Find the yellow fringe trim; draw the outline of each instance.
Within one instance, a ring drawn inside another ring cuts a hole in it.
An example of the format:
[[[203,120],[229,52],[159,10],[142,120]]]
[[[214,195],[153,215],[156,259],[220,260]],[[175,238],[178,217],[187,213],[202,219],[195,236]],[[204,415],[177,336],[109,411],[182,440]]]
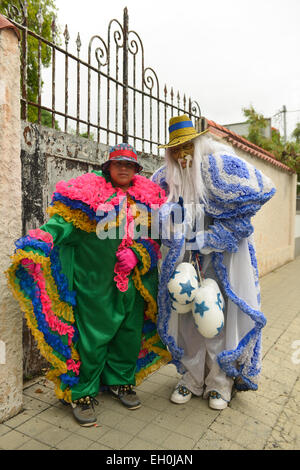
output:
[[[136,385],[138,385],[150,374],[161,367],[161,366],[166,364],[170,362],[172,358],[170,352],[165,349],[160,348],[162,347],[155,346],[155,344],[161,341],[157,332],[153,337],[148,339],[142,346],[143,349],[147,349],[149,352],[153,352],[157,354],[161,357],[155,364],[139,371],[136,375]]]
[[[150,255],[144,247],[134,242],[132,247],[136,249],[142,258],[143,267],[139,272],[139,268],[135,267],[132,277],[136,288],[140,293],[144,299],[147,305],[145,315],[155,323],[156,323],[157,309],[157,304],[154,298],[142,283],[141,276],[142,275],[149,271],[151,263]],[[144,343],[143,348],[156,353],[162,357],[154,364],[143,370],[140,370],[136,375],[136,385],[138,386],[147,376],[172,360],[171,354],[166,350],[153,345],[161,341],[157,332],[152,338],[150,338]]]
[[[72,392],[70,388],[68,387],[63,391],[61,388],[61,380],[57,377],[60,375],[60,371],[55,370],[51,370],[46,374],[46,378],[51,381],[55,384],[55,388],[54,390],[56,395],[58,399],[62,399],[69,403],[71,403],[72,399]]]
[[[47,212],[51,218],[55,214],[60,215],[66,221],[73,224],[77,228],[90,233],[92,232],[96,232],[96,228],[101,231],[108,231],[119,226],[121,222],[126,216],[126,208],[122,207],[122,209],[117,216],[115,221],[105,222],[101,222],[91,221],[87,214],[86,214],[80,209],[73,209],[58,201],[55,201],[53,205],[47,208]],[[137,209],[137,204],[128,196],[128,201],[132,207],[133,211],[133,216],[137,224],[140,224],[144,226],[151,227],[151,215],[146,211],[142,212]]]
[[[98,222],[97,225],[97,231],[108,231],[114,228],[119,227],[121,222],[126,218],[126,208],[124,207],[123,206],[121,210],[118,214],[115,221],[105,222]]]
[[[140,273],[137,267],[135,267],[132,276],[133,281],[136,288],[144,299],[147,305],[145,313],[145,315],[149,318],[155,323],[156,323],[157,310],[157,304],[155,300],[150,293],[145,287],[142,282],[141,278]]]
[[[136,202],[129,196],[128,197],[128,201],[132,209],[132,213],[134,220],[135,218],[136,225],[140,224],[140,225],[148,227],[148,228],[151,227],[151,213],[150,213],[146,210],[141,211],[141,210],[136,207],[138,207]]]
[[[143,370],[141,370],[137,373],[135,377],[136,381],[136,386],[139,386],[147,376],[151,374],[160,368],[160,367],[165,365],[169,363],[171,359],[171,356],[169,352],[169,356],[161,357],[161,359],[159,360],[154,364]]]
[[[59,399],[63,399],[69,403],[71,400],[71,391],[68,386],[63,392],[60,388],[61,381],[58,377],[63,374],[68,372],[67,365],[56,356],[53,352],[53,348],[46,343],[44,337],[43,333],[39,331],[31,300],[26,298],[17,282],[15,283],[16,271],[21,260],[25,258],[31,259],[35,264],[39,263],[43,267],[46,287],[47,292],[53,305],[61,304],[59,312],[60,316],[73,323],[74,321],[72,307],[59,299],[57,290],[54,279],[49,271],[49,267],[50,263],[49,258],[45,258],[37,254],[19,249],[12,257],[13,263],[5,273],[10,287],[14,296],[17,300],[25,316],[27,324],[31,331],[37,343],[39,349],[43,357],[51,364],[54,369],[48,372],[47,378],[55,383],[56,386],[55,391],[56,395]],[[71,357],[76,361],[80,360],[78,353],[72,346],[71,351]],[[64,311],[64,309],[69,311]]]
[[[151,352],[151,351],[156,353],[160,355],[161,356],[169,358],[170,361],[171,359],[171,354],[165,349],[155,346],[156,343],[161,342],[161,340],[157,332],[153,337],[148,339],[143,345],[143,349],[146,349]]]
[[[85,214],[82,210],[78,209],[72,209],[68,207],[64,204],[60,202],[56,201],[53,206],[48,207],[47,212],[51,218],[55,214],[57,214],[64,218],[68,222],[72,223],[77,228],[87,232],[96,232],[97,221],[91,221],[87,214]]]
[[[112,229],[120,226],[120,224],[124,219],[126,215],[125,207],[122,209],[117,216],[115,221],[105,222],[107,221],[102,222],[90,221],[89,216],[79,209],[72,209],[60,202],[56,201],[53,206],[49,206],[47,209],[47,212],[51,218],[55,214],[57,214],[64,218],[64,220],[73,224],[77,228],[90,233],[98,231],[108,231]]]
[[[134,242],[133,241],[132,248],[133,248],[138,252],[142,259],[143,266],[142,267],[140,270],[140,274],[142,275],[146,274],[149,270],[151,265],[151,259],[150,255],[144,246],[138,243]]]
[[[128,201],[132,209],[132,213],[134,220],[135,218],[136,225],[140,224],[141,225],[150,228],[151,226],[151,214],[147,210],[143,210],[143,211],[139,209],[136,202],[129,196],[128,197]]]
[[[71,345],[71,356],[73,360],[74,358],[74,361],[79,361],[80,359],[79,353],[76,351],[73,345]]]

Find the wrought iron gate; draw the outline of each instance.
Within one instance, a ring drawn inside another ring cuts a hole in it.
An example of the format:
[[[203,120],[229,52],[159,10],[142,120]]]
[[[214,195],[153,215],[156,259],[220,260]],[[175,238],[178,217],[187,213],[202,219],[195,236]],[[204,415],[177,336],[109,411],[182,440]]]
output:
[[[157,146],[168,141],[168,121],[171,116],[186,113],[195,121],[201,117],[200,105],[180,92],[175,93],[173,87],[161,87],[156,73],[152,67],[145,67],[143,42],[137,32],[129,29],[129,18],[127,8],[124,9],[122,25],[116,18],[109,22],[106,42],[100,35],[92,35],[83,58],[82,44],[79,32],[76,41],[76,52],[70,52],[70,36],[67,24],[64,31],[64,48],[57,43],[57,30],[55,16],[52,22],[52,42],[42,37],[43,16],[40,8],[37,18],[38,26],[38,33],[28,29],[27,1],[16,0],[18,6],[11,4],[6,13],[11,21],[19,28],[22,37],[21,48],[21,56],[22,94],[21,99],[22,119],[27,120],[29,107],[37,108],[37,122],[41,124],[41,111],[45,110],[52,114],[52,128],[57,118],[64,131],[82,134],[99,142],[113,144],[121,141],[131,143],[141,152],[158,155]],[[27,87],[28,79],[28,47],[36,47],[37,54],[38,84],[37,100],[33,101],[29,99]],[[45,97],[42,92],[42,75],[46,75],[42,63],[42,51],[44,47],[51,53],[51,72],[45,82],[50,92]]]

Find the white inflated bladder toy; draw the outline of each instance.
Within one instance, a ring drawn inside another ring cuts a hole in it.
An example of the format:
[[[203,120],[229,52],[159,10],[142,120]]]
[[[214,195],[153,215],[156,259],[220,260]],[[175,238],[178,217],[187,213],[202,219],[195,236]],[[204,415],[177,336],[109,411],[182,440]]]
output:
[[[207,279],[201,280],[199,288],[197,289],[192,308],[193,315],[195,323],[200,334],[207,338],[212,338],[218,335],[224,327],[224,316],[223,311],[225,306],[223,297],[218,285],[215,280],[209,278]]]
[[[181,304],[175,301],[172,301],[172,310],[179,314],[185,314],[191,311],[192,309],[193,302],[185,304]]]
[[[172,301],[172,310],[178,314],[185,314],[191,311],[197,328],[200,334],[207,338],[212,338],[218,335],[224,327],[224,309],[225,305],[223,297],[219,287],[216,281],[210,278],[204,279],[201,274],[197,259],[196,264],[197,271],[191,263],[184,262],[179,264],[172,275],[168,285],[169,294]]]
[[[172,275],[168,283],[169,294],[171,298],[174,310],[178,313],[186,313],[191,310],[191,305],[188,305],[193,302],[196,292],[198,288],[198,278],[197,273],[194,267],[191,263],[183,262],[178,265]]]

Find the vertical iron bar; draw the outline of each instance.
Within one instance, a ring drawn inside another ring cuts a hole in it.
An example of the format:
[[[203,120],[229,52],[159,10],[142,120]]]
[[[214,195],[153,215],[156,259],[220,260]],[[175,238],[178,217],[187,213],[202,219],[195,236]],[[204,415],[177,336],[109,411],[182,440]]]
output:
[[[100,125],[101,115],[100,117],[101,112],[100,108],[101,96],[101,73],[100,75],[101,65],[99,61],[98,62],[98,88],[97,107],[97,143],[100,143]]]
[[[133,96],[133,120],[134,118],[133,126],[134,144],[134,149],[136,146],[136,54],[134,54],[133,61],[134,59],[133,66],[133,89],[134,87]]]
[[[178,90],[177,98],[178,108],[177,106],[178,114],[177,112],[178,116],[180,112],[180,95]]]
[[[77,115],[76,132],[77,137],[79,134],[79,129],[80,109],[80,64],[78,59],[77,64]],[[78,32],[77,41],[76,39],[77,51],[77,56],[79,60],[80,56],[81,41],[79,33]]]
[[[28,106],[27,83],[27,79],[28,75],[27,66],[27,61],[28,39],[28,31],[27,27],[28,25],[27,0],[24,3],[24,19],[23,24],[25,28],[22,31],[22,56],[21,61],[22,67],[21,65],[22,83],[22,97],[24,101],[22,101],[21,110],[21,118],[26,121],[28,116]]]
[[[173,101],[174,95],[173,86],[171,89],[171,94],[170,92],[171,96],[171,117],[173,117]]]
[[[67,126],[68,118],[67,120],[68,108],[68,54],[65,54],[65,122],[64,129],[66,133],[67,131]],[[66,25],[64,33],[65,38],[65,42],[66,52],[68,52],[68,43],[70,38],[68,30],[67,25]]]
[[[152,154],[152,87],[150,90],[150,154]]]
[[[164,92],[164,96],[165,100],[164,105],[164,127],[165,145],[167,142],[167,87],[165,84]]]
[[[192,106],[192,102],[190,97],[189,100],[189,116],[191,119],[191,115],[192,109],[191,111]]]
[[[55,128],[55,111],[54,113],[55,107],[55,72],[56,64],[55,47],[52,46],[52,128]],[[51,28],[52,30],[52,40],[53,44],[55,43],[56,27],[55,16],[53,16]]]
[[[88,121],[87,130],[87,135],[89,139],[90,133],[90,98],[91,80],[91,71],[90,67],[91,61],[91,42],[90,40],[88,51],[88,62],[89,66],[88,69],[88,94],[87,113],[87,123]]]
[[[117,136],[118,128],[118,96],[119,90],[118,83],[116,83],[116,93],[115,112],[115,132],[116,130],[115,139],[115,144],[117,144],[118,134]],[[119,70],[119,66],[118,62],[119,54],[119,47],[117,43],[116,44],[116,79],[118,82]]]
[[[160,104],[159,97],[160,99],[159,92],[159,84],[157,81],[157,99],[158,97],[157,106],[157,141],[159,144],[160,140]]]
[[[41,124],[41,46],[42,48],[41,40],[39,40],[38,43],[38,124]],[[40,6],[37,14],[38,26],[39,36],[43,35],[42,34],[42,27],[43,19],[42,15],[41,6]]]
[[[110,29],[108,32],[108,56],[107,73],[108,77],[107,78],[107,127],[106,134],[107,132],[107,137],[106,142],[108,146],[109,144],[109,137],[110,117]]]
[[[123,137],[123,142],[128,144],[128,30],[129,22],[128,11],[127,7],[124,8],[123,25],[124,42],[123,57],[123,133],[122,131]]]
[[[144,143],[145,125],[144,123],[145,119],[144,99],[144,58],[142,58],[142,151],[143,153],[145,148]]]

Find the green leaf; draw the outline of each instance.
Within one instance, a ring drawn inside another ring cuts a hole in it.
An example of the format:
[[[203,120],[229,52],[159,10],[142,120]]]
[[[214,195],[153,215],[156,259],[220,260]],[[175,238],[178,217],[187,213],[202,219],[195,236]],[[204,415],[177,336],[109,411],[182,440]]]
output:
[[[53,16],[57,14],[57,8],[54,0],[28,0],[28,19],[27,21],[28,29],[40,35],[45,39],[52,43],[52,30],[51,28]],[[39,43],[37,39],[28,34],[27,51],[27,96],[28,100],[38,104],[38,45]],[[42,67],[46,68],[51,65],[52,53],[52,48],[42,42],[41,45],[41,59]],[[7,14],[9,5],[15,5],[20,12],[20,6],[18,1],[4,0],[0,0],[0,13]],[[37,122],[38,111],[36,107],[29,106],[27,119],[31,122]],[[41,33],[39,31],[39,25],[37,19],[38,13],[40,6],[43,19]],[[55,42],[61,44],[61,29],[58,25]],[[52,126],[52,119],[45,119],[46,114],[42,110],[42,116],[44,116],[44,125]],[[13,20],[20,23],[20,18],[15,10],[11,10],[13,14]],[[42,92],[43,82],[41,82],[41,94]]]
[[[256,112],[252,105],[248,108],[243,108],[242,110],[246,118],[249,125],[248,135],[246,137],[249,141],[272,153],[277,159],[295,171],[298,177],[298,182],[300,179],[300,123],[298,123],[292,134],[296,141],[294,142],[290,141],[284,143],[279,132],[272,127],[271,138],[267,138],[263,135],[263,131],[267,124],[267,120],[263,115]]]

